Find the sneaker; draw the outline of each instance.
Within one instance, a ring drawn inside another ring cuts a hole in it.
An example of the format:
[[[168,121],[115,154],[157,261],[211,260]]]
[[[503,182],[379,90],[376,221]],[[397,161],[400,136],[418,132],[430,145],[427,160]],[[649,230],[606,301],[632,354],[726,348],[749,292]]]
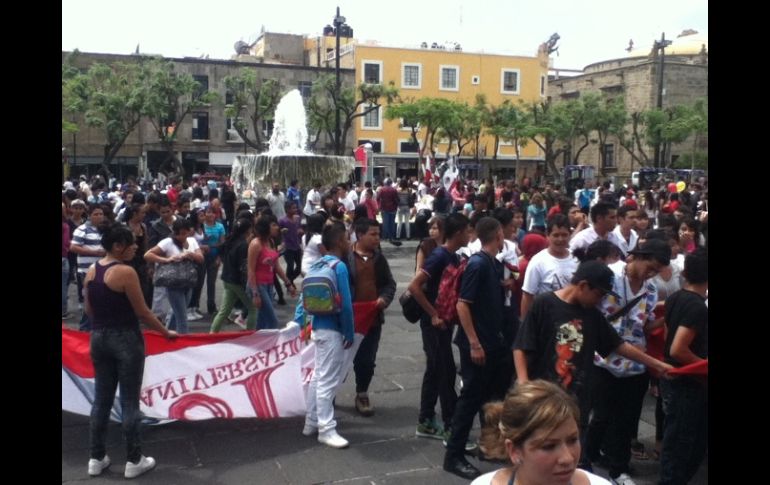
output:
[[[355,402],[355,407],[359,414],[364,417],[370,417],[374,415],[374,409],[370,402],[367,393],[360,393],[356,395]]]
[[[100,475],[103,471],[109,467],[111,463],[109,456],[105,454],[102,460],[90,459],[88,463],[88,474],[91,476],[96,476]]]
[[[204,317],[204,315],[196,308],[194,308],[192,312],[196,317],[197,320],[203,319]]]
[[[287,304],[286,300],[284,299],[279,299],[277,302],[278,305],[281,306],[286,306]]]
[[[465,451],[468,452],[472,452],[478,449],[478,445],[476,442],[472,441],[467,441],[465,447]],[[449,437],[451,433],[449,430],[445,432],[445,436],[443,438],[443,443],[444,447],[447,447]]]
[[[135,464],[130,461],[126,463],[125,470],[124,474],[125,478],[134,478],[139,476],[151,470],[156,466],[156,462],[154,458],[150,457],[146,457],[142,455],[138,463]]]
[[[614,478],[610,478],[610,482],[613,484],[618,485],[636,485],[635,483],[627,473],[623,473],[618,476],[619,477]]]
[[[234,320],[233,321],[234,324],[238,326],[242,329],[245,330],[247,329],[246,324],[246,319],[244,319],[242,315],[238,315],[238,317]]]
[[[186,316],[187,320],[190,321],[194,321],[199,319],[194,312],[190,309],[188,309]]]
[[[324,433],[319,433],[318,438],[319,442],[333,448],[341,449],[349,446],[349,442],[338,434],[336,430],[332,429]]]
[[[311,436],[318,432],[318,429],[316,425],[314,425],[306,423],[303,428],[302,433],[305,436]]]
[[[64,320],[69,319],[73,317],[73,315],[70,311],[63,313],[61,318]]]
[[[437,439],[444,439],[444,430],[440,428],[437,424],[432,421],[427,420],[417,425],[415,435],[419,437]]]

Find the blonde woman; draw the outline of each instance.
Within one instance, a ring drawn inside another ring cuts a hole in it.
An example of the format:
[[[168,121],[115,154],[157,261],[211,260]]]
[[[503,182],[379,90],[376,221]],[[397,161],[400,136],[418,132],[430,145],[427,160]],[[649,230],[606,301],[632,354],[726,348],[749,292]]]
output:
[[[485,406],[485,424],[481,434],[481,448],[485,456],[510,461],[512,465],[480,476],[473,481],[471,485],[610,485],[609,481],[593,474],[577,468],[581,450],[578,426],[579,412],[577,403],[558,385],[542,380],[535,380],[516,385],[507,395],[504,401],[490,403]]]

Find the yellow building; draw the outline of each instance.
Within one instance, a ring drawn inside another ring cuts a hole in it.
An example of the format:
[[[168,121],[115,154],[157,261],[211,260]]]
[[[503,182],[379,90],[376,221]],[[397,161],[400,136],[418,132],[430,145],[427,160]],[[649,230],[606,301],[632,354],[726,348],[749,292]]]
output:
[[[340,67],[356,69],[356,83],[394,83],[403,99],[430,97],[464,101],[473,106],[477,94],[485,94],[489,106],[501,105],[506,99],[517,104],[520,99],[526,102],[538,101],[547,97],[548,53],[542,46],[537,56],[533,57],[467,52],[462,51],[459,46],[447,47],[433,44],[433,47],[401,48],[382,46],[372,42],[361,42],[351,38],[341,38]],[[370,141],[374,148],[376,165],[381,167],[379,172],[397,176],[417,175],[418,147],[411,143],[411,131],[397,120],[385,120],[381,108],[357,120],[355,126],[355,146]],[[474,164],[474,143],[468,144],[460,158],[460,169],[473,178],[498,175],[506,178],[513,176],[516,156],[515,147],[501,141],[496,158],[494,152],[494,137],[484,135],[479,144],[481,165]],[[335,36],[308,37],[305,44],[309,65],[334,68],[335,64]],[[535,176],[545,157],[535,143],[531,142],[521,148],[521,176]],[[439,143],[436,147],[438,160],[445,159],[447,152],[447,143]],[[456,143],[449,155],[456,155]]]

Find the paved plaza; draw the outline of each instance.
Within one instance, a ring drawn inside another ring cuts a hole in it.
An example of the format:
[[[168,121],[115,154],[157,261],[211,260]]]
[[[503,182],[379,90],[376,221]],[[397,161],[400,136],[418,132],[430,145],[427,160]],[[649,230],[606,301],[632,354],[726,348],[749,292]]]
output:
[[[387,310],[374,378],[369,393],[375,412],[372,418],[359,417],[354,408],[355,385],[352,371],[337,397],[336,415],[340,434],[350,441],[350,448],[342,450],[331,449],[301,434],[304,419],[300,417],[261,421],[254,419],[212,420],[174,423],[144,428],[144,454],[157,458],[157,469],[137,479],[137,483],[170,485],[225,484],[302,484],[325,483],[376,484],[459,484],[468,482],[442,470],[444,448],[441,441],[415,437],[420,389],[424,367],[424,358],[419,326],[408,323],[401,314],[396,300]],[[86,468],[88,460],[88,418],[62,411],[62,484],[78,483],[87,480],[88,484],[122,483],[125,460],[125,449],[119,424],[111,423],[108,436],[108,452],[114,464],[101,476],[89,479]],[[415,242],[406,242],[400,249],[384,242],[383,247],[398,285],[398,295],[405,289],[414,273]],[[639,439],[651,450],[654,437],[654,399],[647,395],[639,429]],[[633,477],[637,484],[650,485],[657,482],[659,462],[632,460]],[[469,461],[483,472],[494,470],[502,465],[469,457]],[[289,321],[295,299],[289,299],[289,305],[277,308],[279,321]],[[192,332],[208,332],[211,316],[190,324]],[[708,468],[705,462],[692,484],[707,484]],[[77,328],[77,318],[66,321],[71,328]],[[76,303],[74,285],[70,285],[71,301]],[[206,309],[205,290],[199,308]],[[218,280],[218,301],[221,300],[222,284]],[[606,470],[597,467],[596,472],[606,477]],[[478,438],[478,422],[471,437]],[[231,324],[223,330],[240,330]]]

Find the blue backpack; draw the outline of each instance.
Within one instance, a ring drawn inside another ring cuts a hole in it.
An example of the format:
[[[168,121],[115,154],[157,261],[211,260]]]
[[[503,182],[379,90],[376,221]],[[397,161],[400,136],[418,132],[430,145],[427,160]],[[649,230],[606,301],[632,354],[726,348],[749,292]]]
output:
[[[340,260],[328,261],[320,259],[311,265],[308,273],[302,283],[302,292],[303,306],[306,314],[313,315],[331,315],[340,313],[342,305],[341,298],[337,286],[337,275],[335,269]]]

